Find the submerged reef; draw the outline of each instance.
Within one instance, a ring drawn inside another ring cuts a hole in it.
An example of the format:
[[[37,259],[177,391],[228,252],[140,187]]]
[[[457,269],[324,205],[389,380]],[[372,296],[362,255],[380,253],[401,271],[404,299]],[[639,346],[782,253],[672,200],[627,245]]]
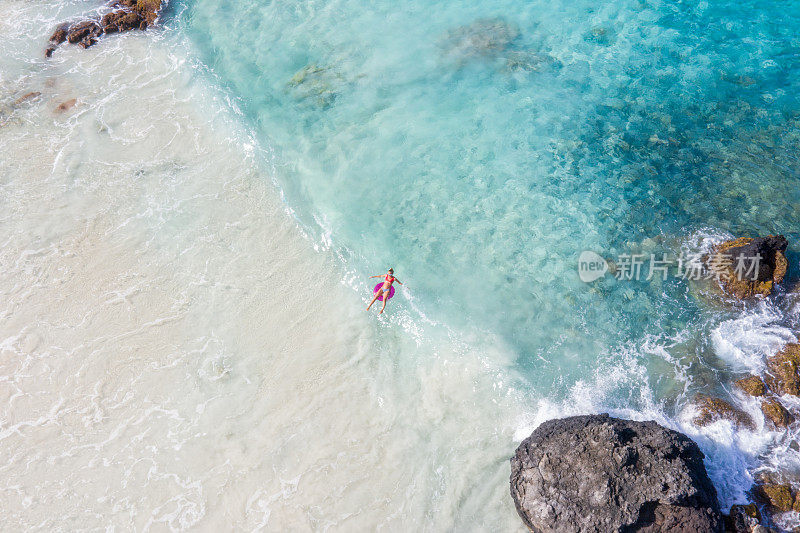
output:
[[[520,32],[518,27],[500,17],[479,19],[468,25],[448,31],[440,43],[444,54],[459,63],[463,63],[476,58],[496,58],[505,52],[513,41],[519,37]]]
[[[560,62],[549,54],[530,49],[520,44],[521,31],[516,25],[500,17],[480,18],[469,24],[450,30],[440,39],[438,44],[444,60],[459,69],[473,62],[499,63],[502,72],[537,72],[549,67],[561,66]]]
[[[297,100],[311,103],[323,109],[330,107],[335,101],[342,86],[346,84],[346,79],[334,66],[312,63],[305,66],[294,74],[287,84],[289,90]]]
[[[65,23],[56,28],[49,40],[49,45],[45,51],[45,56],[49,58],[60,44],[67,42],[87,48],[95,44],[100,35],[128,31],[136,29],[143,30],[154,23],[166,1],[162,0],[116,0],[110,4],[114,11],[107,13],[100,19],[90,19],[72,23]]]
[[[641,422],[617,419],[604,414],[569,417],[545,422],[520,444],[511,460],[510,488],[518,513],[527,526],[534,532],[630,531],[715,532],[723,532],[723,519],[718,506],[717,495],[703,464],[704,455],[693,441],[681,433],[665,428],[654,422]]]

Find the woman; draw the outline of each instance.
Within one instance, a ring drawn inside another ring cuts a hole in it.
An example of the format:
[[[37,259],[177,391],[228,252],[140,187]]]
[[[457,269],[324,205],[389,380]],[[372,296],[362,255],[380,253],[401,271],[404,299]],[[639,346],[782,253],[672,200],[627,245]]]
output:
[[[378,290],[367,308],[368,311],[379,296],[383,295],[383,305],[379,313],[382,314],[385,308],[393,282],[396,282],[401,285],[403,284],[393,276],[393,268],[390,268],[385,276],[382,275],[370,276],[370,279],[384,277],[384,282],[381,288]]]

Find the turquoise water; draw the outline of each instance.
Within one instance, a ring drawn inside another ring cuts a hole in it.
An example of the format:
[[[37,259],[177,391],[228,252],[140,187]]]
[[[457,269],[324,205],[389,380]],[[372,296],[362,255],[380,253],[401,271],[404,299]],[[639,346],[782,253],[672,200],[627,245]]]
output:
[[[666,343],[688,338],[675,353],[703,356],[707,326],[719,317],[699,307],[685,282],[619,282],[609,279],[588,286],[577,279],[577,254],[589,248],[611,258],[629,251],[676,253],[692,235],[750,235],[779,232],[796,242],[800,208],[797,75],[800,44],[793,31],[800,19],[800,3],[622,2],[600,7],[594,2],[381,2],[333,1],[287,2],[200,0],[187,5],[180,16],[207,65],[232,92],[273,153],[277,179],[297,215],[346,256],[359,274],[377,274],[392,265],[425,316],[465,329],[496,334],[513,349],[519,366],[538,391],[553,395],[594,370],[597,357],[656,336]],[[662,364],[643,355],[647,366]]]

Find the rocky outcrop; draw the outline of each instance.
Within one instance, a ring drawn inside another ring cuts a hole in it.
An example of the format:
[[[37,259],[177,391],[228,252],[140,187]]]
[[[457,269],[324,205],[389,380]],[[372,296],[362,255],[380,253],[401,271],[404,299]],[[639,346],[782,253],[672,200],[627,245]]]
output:
[[[699,412],[693,423],[699,426],[705,426],[717,420],[722,419],[728,420],[739,426],[752,430],[755,429],[755,425],[751,417],[743,411],[733,406],[728,402],[719,398],[715,398],[702,395],[699,395],[694,399]]]
[[[750,396],[763,396],[766,392],[766,387],[763,380],[757,376],[752,375],[745,378],[740,379],[734,382],[734,385]]]
[[[795,395],[800,395],[800,374],[798,370],[800,367],[800,344],[792,343],[788,343],[778,353],[766,359],[767,373],[765,377],[767,384],[772,391],[780,395],[786,394]]]
[[[800,502],[789,483],[765,483],[767,484],[756,485],[753,490],[753,494],[757,500],[766,505],[769,511],[776,512],[800,511]]]
[[[766,296],[772,293],[775,284],[781,283],[787,271],[788,262],[784,254],[788,244],[783,235],[755,238],[741,238],[722,243],[706,258],[705,265],[719,279],[721,288],[727,295],[742,299],[749,298],[757,295]]]
[[[637,422],[613,418],[606,415],[587,415],[545,422],[520,444],[511,460],[511,493],[521,519],[534,532],[634,531],[713,532],[723,531],[715,490],[703,465],[703,455],[695,443],[683,434],[663,427],[654,422]]]
[[[729,514],[724,517],[726,531],[736,533],[752,533],[756,528],[760,526],[761,520],[761,515],[757,506],[752,503],[744,505],[733,505],[730,510]]]
[[[71,24],[62,24],[54,31],[49,40],[49,45],[45,51],[45,56],[49,58],[59,45],[66,41],[87,48],[95,44],[100,36],[104,34],[128,31],[136,29],[143,30],[155,22],[162,7],[166,2],[162,0],[117,0],[110,5],[117,10],[106,14],[99,20],[86,20]]]
[[[84,21],[70,27],[67,33],[67,41],[72,44],[79,44],[81,47],[86,48],[96,43],[96,40],[103,32],[100,26],[94,21]]]
[[[137,29],[143,30],[147,28],[147,24],[142,16],[136,12],[129,12],[120,10],[104,15],[100,22],[105,33],[111,33],[122,32]]]
[[[795,418],[777,399],[772,398],[764,401],[761,405],[761,409],[767,421],[775,428],[785,428],[794,422]]]

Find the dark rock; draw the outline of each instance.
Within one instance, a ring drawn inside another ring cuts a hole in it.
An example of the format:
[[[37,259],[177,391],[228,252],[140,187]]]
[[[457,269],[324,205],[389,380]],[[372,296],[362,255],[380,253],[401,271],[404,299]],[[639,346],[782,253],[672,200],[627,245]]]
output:
[[[65,41],[87,48],[93,45],[102,34],[127,31],[136,29],[143,30],[156,21],[163,3],[162,0],[119,0],[112,3],[112,7],[123,8],[107,14],[100,20],[85,20],[71,26],[63,25],[54,32],[50,39],[51,45],[45,51],[45,57],[51,57],[57,46]]]
[[[761,405],[761,409],[766,419],[776,428],[783,428],[788,426],[796,420],[793,415],[776,399],[766,399]]]
[[[612,418],[607,415],[588,415],[545,422],[520,444],[511,460],[511,493],[518,512],[527,526],[534,532],[614,532],[631,531],[718,532],[723,530],[715,491],[703,464],[703,455],[695,443],[681,433],[661,427],[656,422],[637,422]]]
[[[162,0],[117,0],[113,5],[117,7],[124,7],[139,14],[143,19],[147,25],[152,25],[157,18],[163,2]]]
[[[96,43],[96,40],[103,32],[102,28],[94,21],[83,21],[70,27],[67,36],[67,42],[74,44],[78,44],[85,48],[87,48]]]
[[[139,13],[129,11],[119,10],[105,15],[101,21],[101,25],[106,33],[111,33],[122,32],[137,29],[146,29],[147,25],[144,19]]]
[[[718,275],[723,291],[729,295],[742,299],[757,295],[766,296],[772,292],[775,284],[781,283],[788,269],[788,262],[784,254],[788,244],[783,235],[755,238],[741,238],[721,243],[706,260],[706,266]]]
[[[761,520],[761,516],[757,506],[752,503],[744,505],[733,505],[730,510],[729,514],[725,516],[725,530],[734,533],[751,533],[754,527],[758,526]]]
[[[734,382],[735,386],[736,386],[749,395],[754,396],[763,396],[766,392],[766,387],[763,381],[760,377],[751,375],[745,378],[740,379]]]
[[[70,26],[66,24],[62,24],[54,31],[49,40],[52,44],[59,45],[67,40],[67,32]]]
[[[777,394],[781,395],[785,394],[796,395],[800,395],[800,348],[800,344],[792,343],[787,343],[780,351],[766,360],[767,372],[765,377],[768,386]]]
[[[751,417],[743,411],[734,407],[726,401],[719,398],[714,398],[702,395],[698,395],[695,400],[699,410],[699,414],[694,421],[698,426],[705,426],[719,419],[725,419],[730,421],[737,425],[753,430],[755,425]]]

